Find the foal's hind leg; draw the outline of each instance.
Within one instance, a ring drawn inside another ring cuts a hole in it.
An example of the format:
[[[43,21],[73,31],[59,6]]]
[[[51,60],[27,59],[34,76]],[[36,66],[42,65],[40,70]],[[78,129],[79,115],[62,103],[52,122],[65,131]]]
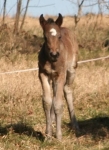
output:
[[[75,69],[71,69],[73,70],[68,71],[70,70],[67,71],[66,83],[64,87],[64,95],[67,102],[69,112],[71,123],[71,128],[75,129],[79,129],[78,124],[76,120],[75,114],[74,111],[73,102],[73,98],[71,86],[73,82],[75,74]]]

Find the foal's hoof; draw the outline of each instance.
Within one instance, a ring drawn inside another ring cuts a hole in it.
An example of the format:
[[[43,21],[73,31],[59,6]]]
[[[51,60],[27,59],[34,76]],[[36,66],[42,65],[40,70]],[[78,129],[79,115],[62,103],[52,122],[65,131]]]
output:
[[[77,123],[75,126],[74,123],[71,127],[71,128],[75,133],[78,138],[81,134],[80,129]]]
[[[71,122],[71,129],[77,131],[81,130],[79,128],[79,127],[78,123],[73,124],[75,123],[72,124]]]
[[[56,137],[57,140],[60,141],[62,140],[62,134],[57,134]]]
[[[50,135],[46,135],[45,140],[44,138],[44,142],[52,142],[52,137]]]

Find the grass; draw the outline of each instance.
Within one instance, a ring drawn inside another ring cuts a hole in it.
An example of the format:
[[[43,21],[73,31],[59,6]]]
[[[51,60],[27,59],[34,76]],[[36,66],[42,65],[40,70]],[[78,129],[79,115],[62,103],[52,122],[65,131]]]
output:
[[[62,142],[58,142],[54,137],[51,143],[47,142],[44,142],[45,132],[45,119],[42,107],[41,96],[41,88],[37,76],[37,72],[20,73],[0,76],[1,85],[0,89],[0,111],[1,109],[0,116],[0,143],[1,143],[0,147],[7,150],[14,149],[14,148],[22,150],[33,149],[72,149],[76,150],[83,149],[89,149],[93,150],[104,149],[109,148],[109,102],[108,104],[109,98],[109,69],[104,61],[104,65],[100,66],[96,66],[91,63],[90,66],[78,66],[76,78],[74,84],[74,88],[75,102],[74,100],[75,109],[81,132],[78,136],[73,132],[69,130],[69,118],[65,101],[64,102],[64,109],[62,122],[63,138]]]
[[[77,118],[80,128],[80,133],[76,133],[69,129],[69,117],[65,100],[63,98],[64,109],[63,111],[62,126],[63,139],[60,143],[55,137],[55,124],[54,129],[53,137],[51,142],[45,141],[45,118],[42,106],[41,96],[42,92],[40,84],[38,78],[38,72],[36,71],[27,72],[11,74],[0,75],[0,140],[0,150],[52,150],[56,149],[63,150],[109,150],[109,64],[109,60],[101,60],[103,61],[92,62],[85,64],[79,64],[77,69],[76,76],[72,89],[74,89],[74,105]],[[25,46],[19,43],[23,40],[28,43],[28,39],[33,40],[32,34],[37,33],[37,30],[33,27],[25,40],[24,35],[20,34],[15,41],[10,32],[9,35],[11,38],[11,44],[8,44],[8,47],[4,45],[4,49],[1,45],[2,50],[0,60],[0,72],[2,72],[37,67],[37,55],[36,51],[26,51],[22,48]],[[100,45],[100,49],[95,43],[94,50],[90,42],[86,44],[90,44],[91,51],[87,49],[87,45],[80,48],[79,55],[79,60],[93,58],[101,56],[105,56],[109,54],[108,48],[104,50]],[[96,29],[95,31],[97,35],[95,39],[88,35],[88,28],[85,33],[84,27],[80,34],[78,38],[79,44],[83,40],[88,36],[89,41],[93,40],[98,41],[102,41],[100,35],[103,35],[103,39],[107,38],[107,34],[100,31],[100,34]],[[34,46],[30,49],[34,49],[36,46],[29,44],[28,50],[32,46]],[[69,24],[66,25],[71,28],[71,17],[69,20]],[[78,36],[80,29],[79,24],[76,33]],[[7,48],[10,48],[10,52],[7,56]],[[42,42],[41,38],[37,39],[38,43]],[[7,38],[6,41],[2,41],[1,44],[6,43],[7,45]],[[28,24],[30,22],[32,23],[32,20],[28,20]],[[32,24],[28,26],[29,31]],[[16,45],[16,40],[18,43],[18,48]],[[103,31],[107,30],[105,26]],[[38,35],[42,34],[40,33],[38,29]],[[39,49],[39,44],[36,48]],[[66,23],[67,18],[65,18]],[[82,20],[81,23],[82,26]]]

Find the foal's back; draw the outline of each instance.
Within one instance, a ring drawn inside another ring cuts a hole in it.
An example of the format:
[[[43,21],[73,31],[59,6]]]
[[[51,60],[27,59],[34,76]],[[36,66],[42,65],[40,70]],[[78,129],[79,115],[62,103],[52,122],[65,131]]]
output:
[[[77,67],[78,53],[78,47],[77,40],[74,33],[71,32],[68,28],[62,27],[61,28],[61,33],[62,39],[62,43],[64,46],[63,52],[64,51],[66,53],[67,57],[67,62],[71,64],[68,65],[72,65],[75,69]]]

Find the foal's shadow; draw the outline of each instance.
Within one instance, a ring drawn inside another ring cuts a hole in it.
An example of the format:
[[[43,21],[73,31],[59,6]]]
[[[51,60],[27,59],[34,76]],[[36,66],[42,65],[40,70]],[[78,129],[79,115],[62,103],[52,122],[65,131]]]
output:
[[[5,127],[0,127],[0,135],[2,136],[8,134],[10,129],[14,131],[15,133],[22,134],[29,136],[35,137],[37,139],[43,142],[45,138],[41,132],[39,131],[35,131],[32,127],[27,125],[23,123],[19,123],[15,124],[12,124]]]
[[[75,133],[77,137],[83,136],[86,135],[90,135],[92,136],[94,140],[101,138],[102,139],[107,138],[105,137],[109,136],[109,117],[94,117],[96,118],[92,118],[87,120],[82,121],[78,121],[79,127],[80,128],[79,132],[77,132]],[[65,125],[69,126],[68,124]]]
[[[109,117],[95,117],[97,118],[93,118],[86,120],[82,121],[78,121],[79,126],[80,130],[79,132],[76,132],[76,136],[78,137],[86,135],[90,135],[92,136],[94,140],[96,140],[100,138],[100,139],[104,139],[108,137],[109,137]],[[4,127],[0,126],[0,134],[1,136],[6,135],[8,134],[10,129],[14,131],[15,133],[22,134],[29,136],[35,137],[36,139],[42,141],[42,143],[45,139],[45,138],[41,132],[39,131],[35,131],[32,127],[27,125],[23,123],[18,123],[16,124],[12,124]],[[69,127],[69,124],[68,123],[64,123],[65,125]]]

